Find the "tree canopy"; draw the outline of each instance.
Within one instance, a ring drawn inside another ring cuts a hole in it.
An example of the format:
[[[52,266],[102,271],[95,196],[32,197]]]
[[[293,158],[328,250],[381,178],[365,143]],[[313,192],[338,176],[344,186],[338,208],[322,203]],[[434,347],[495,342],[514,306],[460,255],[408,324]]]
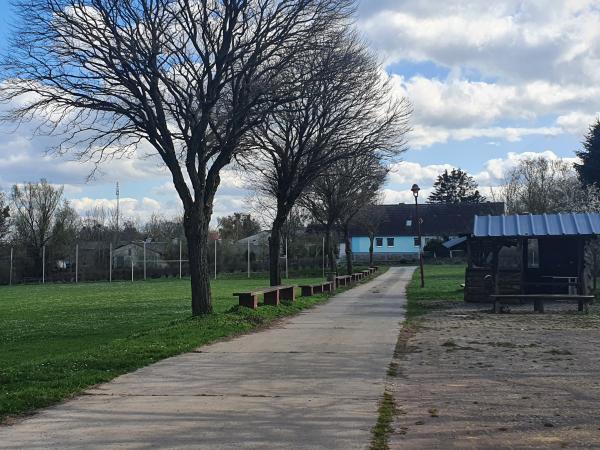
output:
[[[596,119],[596,122],[590,126],[582,144],[584,149],[575,152],[581,163],[575,163],[574,166],[580,180],[584,186],[598,185],[600,182],[600,119]]]
[[[480,193],[477,188],[478,186],[474,179],[464,171],[459,168],[451,171],[445,170],[444,173],[440,174],[434,184],[434,190],[430,195],[428,199],[428,203],[448,204],[471,203],[483,203],[486,199]]]
[[[261,228],[259,223],[251,217],[251,215],[238,212],[218,219],[218,228],[220,239],[235,241],[251,236],[260,232]]]

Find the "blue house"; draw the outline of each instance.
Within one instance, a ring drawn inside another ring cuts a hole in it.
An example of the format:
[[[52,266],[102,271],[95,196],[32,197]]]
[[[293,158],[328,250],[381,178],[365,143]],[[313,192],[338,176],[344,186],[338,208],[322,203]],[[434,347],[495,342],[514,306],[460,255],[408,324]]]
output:
[[[382,211],[379,215],[381,219],[374,236],[374,257],[376,261],[398,261],[417,258],[419,252],[418,233],[414,204],[395,204],[393,205],[379,205]],[[504,213],[504,204],[487,202],[478,204],[459,204],[455,205],[439,204],[427,204],[419,205],[419,216],[421,220],[421,232],[423,239],[423,248],[432,239],[446,240],[471,234],[473,230],[473,221],[475,216],[492,215],[500,215]],[[357,261],[368,259],[370,243],[369,231],[359,222],[351,224],[350,231],[353,256]],[[345,257],[345,243],[340,243],[340,257]]]

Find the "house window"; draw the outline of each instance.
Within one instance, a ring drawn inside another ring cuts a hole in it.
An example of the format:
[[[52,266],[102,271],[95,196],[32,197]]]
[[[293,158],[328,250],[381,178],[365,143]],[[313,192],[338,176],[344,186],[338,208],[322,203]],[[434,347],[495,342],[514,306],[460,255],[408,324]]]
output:
[[[527,242],[527,264],[528,268],[535,269],[539,268],[539,243],[538,239],[529,239]]]
[[[406,227],[411,227],[412,225],[412,221],[411,219],[407,219],[406,222]]]
[[[383,245],[383,238],[376,238],[375,243],[376,243],[376,247],[382,247]]]
[[[394,238],[387,238],[387,246],[390,247],[394,247]]]
[[[414,237],[414,246],[416,247],[420,247],[421,243],[421,241],[419,237]]]

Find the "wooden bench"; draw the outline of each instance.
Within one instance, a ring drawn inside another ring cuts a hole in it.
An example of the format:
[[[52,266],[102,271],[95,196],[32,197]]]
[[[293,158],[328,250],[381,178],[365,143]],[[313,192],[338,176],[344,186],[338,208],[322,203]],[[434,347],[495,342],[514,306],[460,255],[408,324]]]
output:
[[[334,282],[330,281],[326,281],[324,282],[315,284],[307,285],[300,285],[301,290],[301,294],[304,298],[304,296],[311,296],[315,294],[318,294],[326,292],[332,292],[334,288]]]
[[[578,310],[588,312],[588,306],[593,303],[594,296],[588,295],[556,294],[497,294],[489,296],[494,302],[493,312],[498,314],[501,310],[501,304],[520,304],[516,302],[533,302],[535,312],[544,313],[544,301],[574,301],[578,302]]]
[[[379,266],[373,266],[369,268],[372,269],[374,273],[375,272],[378,271]]]
[[[359,281],[363,279],[365,275],[361,272],[357,272],[352,275],[352,279],[354,283],[355,282]]]
[[[234,293],[233,296],[239,297],[239,305],[253,309],[258,308],[258,296],[263,293],[264,296],[264,304],[267,305],[276,306],[280,304],[280,300],[286,300],[295,301],[295,286],[282,286],[274,286],[255,290],[246,292]]]
[[[370,276],[372,272],[371,271],[370,269],[367,269],[362,271],[364,277],[366,277]]]
[[[345,275],[341,276],[337,276],[335,277],[335,281],[336,287],[345,286],[346,286],[352,282],[352,276],[350,275]]]

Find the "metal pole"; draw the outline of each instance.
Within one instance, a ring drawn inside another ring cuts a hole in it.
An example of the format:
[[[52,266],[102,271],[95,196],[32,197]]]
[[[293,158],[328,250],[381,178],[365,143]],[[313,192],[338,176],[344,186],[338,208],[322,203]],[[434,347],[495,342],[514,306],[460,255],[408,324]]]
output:
[[[9,285],[12,285],[13,264],[13,247],[11,247],[10,252],[10,264],[9,281]]]
[[[325,278],[325,237],[323,237],[322,240],[322,268],[323,278]]]
[[[133,247],[132,245],[131,257],[130,255],[131,265],[131,282],[135,281],[134,280],[134,258],[133,251]]]
[[[419,217],[418,204],[418,198],[415,194],[415,204],[416,218],[418,226],[419,253],[420,278],[421,284],[421,288],[425,287],[424,279],[423,256],[422,247],[421,226],[421,222]]]
[[[144,267],[144,280],[145,282],[147,278],[147,274],[146,257],[146,241],[144,241],[143,246],[143,250],[144,264],[143,269]]]
[[[250,242],[248,239],[247,246],[247,266],[248,278],[250,278],[250,274],[251,270],[250,265]]]
[[[113,282],[112,281],[112,243],[110,243],[109,246],[109,283]]]
[[[182,276],[182,242],[180,238],[179,240],[179,277],[181,280]]]
[[[217,239],[215,239],[214,244],[214,275],[215,281],[217,278]]]
[[[45,284],[45,253],[46,247],[44,244],[43,248],[42,263],[42,283]]]
[[[78,244],[76,244],[76,248],[75,263],[75,283],[78,283],[78,254],[79,256]]]
[[[285,242],[286,256],[285,261],[286,267],[285,265],[286,271],[286,279],[289,279],[289,275],[288,256],[288,241],[287,237]]]

